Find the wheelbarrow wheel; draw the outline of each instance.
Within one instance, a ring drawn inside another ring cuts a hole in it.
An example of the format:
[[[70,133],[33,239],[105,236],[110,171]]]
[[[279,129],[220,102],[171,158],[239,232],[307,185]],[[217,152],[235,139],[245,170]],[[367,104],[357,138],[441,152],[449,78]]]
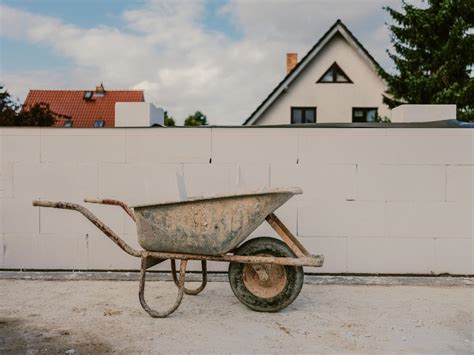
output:
[[[247,264],[230,262],[228,276],[232,291],[239,300],[241,302],[253,310],[261,312],[276,312],[285,308],[293,302],[299,294],[303,285],[304,274],[302,266],[288,266],[273,264]],[[268,237],[259,237],[261,238],[251,239],[240,246],[235,253],[236,255],[255,256],[257,255],[283,257],[296,257],[285,243],[277,239]]]

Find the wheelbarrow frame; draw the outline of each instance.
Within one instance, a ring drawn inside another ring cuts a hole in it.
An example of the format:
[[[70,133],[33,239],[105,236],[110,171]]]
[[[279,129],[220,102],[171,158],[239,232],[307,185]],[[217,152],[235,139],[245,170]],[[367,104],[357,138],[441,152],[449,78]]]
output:
[[[252,264],[259,277],[265,278],[265,269],[258,266],[262,264],[275,264],[287,266],[301,266],[322,267],[324,260],[324,255],[311,255],[275,214],[271,212],[265,219],[277,234],[297,257],[252,256],[232,255],[232,249],[229,253],[220,256],[210,255],[165,252],[142,250],[136,250],[129,245],[88,209],[78,204],[66,202],[57,202],[42,200],[34,200],[32,206],[73,210],[78,211],[100,230],[119,247],[129,255],[141,258],[139,293],[139,300],[145,311],[152,317],[163,318],[174,312],[179,306],[185,293],[191,295],[196,295],[204,289],[207,283],[207,261]],[[171,308],[161,312],[154,310],[148,306],[144,298],[146,273],[148,268],[170,259],[173,279],[178,289],[178,294],[174,304]],[[185,287],[185,277],[188,260],[200,260],[202,264],[202,282],[199,288],[191,291]],[[107,199],[85,198],[83,202],[107,205],[112,205],[121,207],[133,221],[136,221],[133,210],[124,202],[113,199]],[[179,276],[176,276],[176,267],[175,260],[180,260]]]

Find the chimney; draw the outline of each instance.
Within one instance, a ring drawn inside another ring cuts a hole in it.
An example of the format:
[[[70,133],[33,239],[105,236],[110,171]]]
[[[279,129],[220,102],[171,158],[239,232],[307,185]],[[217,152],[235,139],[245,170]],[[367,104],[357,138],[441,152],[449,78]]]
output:
[[[287,53],[287,74],[292,71],[297,64],[298,62],[298,54],[296,53]]]
[[[100,85],[101,86],[96,86],[95,95],[96,96],[104,96],[105,94],[105,90],[102,82]]]

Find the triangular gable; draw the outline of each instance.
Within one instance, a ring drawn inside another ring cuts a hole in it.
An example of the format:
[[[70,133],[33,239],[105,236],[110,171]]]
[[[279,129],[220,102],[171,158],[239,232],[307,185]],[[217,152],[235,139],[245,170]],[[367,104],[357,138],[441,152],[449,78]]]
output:
[[[349,44],[353,46],[366,62],[374,68],[374,70],[379,70],[381,67],[368,51],[363,46],[347,27],[343,24],[341,20],[337,20],[330,28],[313,47],[291,71],[286,76],[258,107],[256,109],[244,123],[243,125],[252,125],[280,95],[283,91],[287,90],[292,81],[297,78],[300,74],[320,51],[338,32]]]

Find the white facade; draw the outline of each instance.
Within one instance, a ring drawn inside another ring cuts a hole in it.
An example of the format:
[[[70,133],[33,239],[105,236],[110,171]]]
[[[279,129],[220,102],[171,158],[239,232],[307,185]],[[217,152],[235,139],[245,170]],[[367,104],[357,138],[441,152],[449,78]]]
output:
[[[115,127],[150,127],[154,125],[164,126],[164,109],[155,107],[153,104],[145,102],[117,102],[115,105]]]
[[[266,125],[291,124],[291,107],[316,107],[316,123],[352,122],[352,108],[377,108],[379,116],[390,118],[390,110],[382,101],[382,95],[387,88],[386,84],[378,74],[376,68],[376,63],[354,38],[343,24],[338,21],[329,32],[308,54],[302,61],[287,77],[270,97],[256,110],[245,124],[250,125]],[[337,64],[353,83],[322,83],[318,81],[333,63]]]
[[[0,269],[138,269],[139,260],[124,253],[77,212],[33,207],[32,199],[46,199],[82,203],[83,197],[116,198],[134,204],[180,199],[180,189],[176,174],[181,175],[189,197],[194,196],[286,186],[299,186],[304,191],[275,212],[313,255],[323,253],[326,258],[323,269],[305,268],[309,272],[346,273],[474,274],[473,213],[474,189],[473,130],[464,128],[357,128],[264,128],[258,127],[210,128],[176,128],[87,129],[73,130],[58,128],[0,128]],[[91,210],[131,245],[138,248],[134,224],[121,209],[113,206],[87,205]],[[276,236],[269,226],[263,225],[252,236]],[[210,270],[227,271],[227,264],[210,262]],[[165,262],[160,268],[170,267]]]

